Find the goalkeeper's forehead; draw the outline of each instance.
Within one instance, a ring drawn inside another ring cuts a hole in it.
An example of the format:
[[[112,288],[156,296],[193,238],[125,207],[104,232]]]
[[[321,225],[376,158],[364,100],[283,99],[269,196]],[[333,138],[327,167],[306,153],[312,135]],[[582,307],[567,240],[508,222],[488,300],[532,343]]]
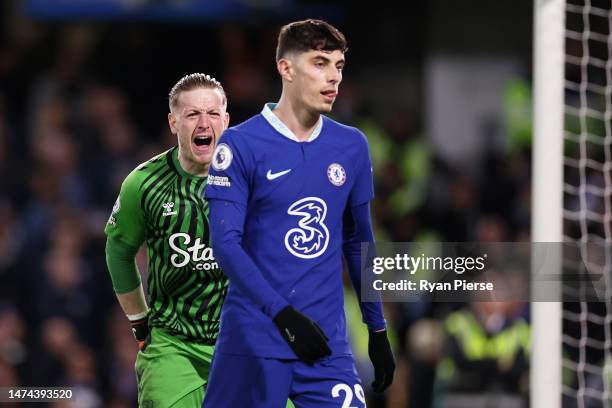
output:
[[[208,110],[214,108],[225,110],[227,105],[227,101],[223,92],[217,88],[206,86],[198,86],[178,93],[177,92],[175,110],[179,112],[189,109],[199,109]]]

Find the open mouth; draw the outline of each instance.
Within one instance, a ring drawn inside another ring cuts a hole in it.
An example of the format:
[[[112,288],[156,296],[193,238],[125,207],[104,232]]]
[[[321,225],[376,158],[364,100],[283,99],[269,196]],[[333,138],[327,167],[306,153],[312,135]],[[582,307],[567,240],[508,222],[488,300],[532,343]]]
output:
[[[210,146],[212,142],[213,138],[210,136],[196,136],[194,140],[195,145],[199,147],[204,146]]]
[[[322,95],[326,97],[326,99],[332,99],[336,97],[337,96],[337,92],[333,90],[328,90],[330,91],[325,91],[321,92]]]

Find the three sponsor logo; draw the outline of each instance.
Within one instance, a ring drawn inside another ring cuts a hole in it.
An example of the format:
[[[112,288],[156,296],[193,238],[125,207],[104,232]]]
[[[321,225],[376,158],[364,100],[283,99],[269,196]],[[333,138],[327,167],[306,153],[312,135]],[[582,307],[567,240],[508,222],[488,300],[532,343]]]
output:
[[[329,242],[329,231],[324,222],[327,214],[327,205],[324,200],[317,197],[305,197],[293,203],[287,210],[288,215],[300,217],[297,227],[290,229],[286,234],[284,240],[285,247],[290,253],[299,258],[306,259],[316,258],[325,252]]]

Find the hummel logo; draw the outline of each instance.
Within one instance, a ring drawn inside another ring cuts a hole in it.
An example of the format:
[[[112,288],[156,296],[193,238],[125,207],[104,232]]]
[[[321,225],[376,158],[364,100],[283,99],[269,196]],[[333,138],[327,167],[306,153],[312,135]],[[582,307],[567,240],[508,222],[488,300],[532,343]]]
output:
[[[285,331],[287,335],[290,342],[293,343],[295,340],[295,335],[292,335],[288,328],[285,328]]]
[[[272,173],[269,169],[266,175],[266,176],[268,180],[273,180],[286,174],[290,172],[293,169],[288,169],[283,171],[275,173]]]
[[[172,211],[173,206],[174,208],[174,204],[173,202],[170,202],[162,204],[162,206],[164,209],[162,216],[167,216],[176,215],[177,213],[177,211]]]

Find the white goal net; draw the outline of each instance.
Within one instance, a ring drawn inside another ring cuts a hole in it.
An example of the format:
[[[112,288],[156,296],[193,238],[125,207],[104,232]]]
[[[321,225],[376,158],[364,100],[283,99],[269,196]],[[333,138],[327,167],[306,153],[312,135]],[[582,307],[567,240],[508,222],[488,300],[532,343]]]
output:
[[[558,286],[559,302],[533,302],[532,307],[533,333],[531,371],[531,407],[536,408],[578,408],[612,407],[612,0],[534,0],[534,124],[532,241],[537,242],[564,242],[563,256],[555,270],[561,272],[562,280]]]
[[[612,407],[612,162],[612,0],[566,0],[565,9],[564,124],[563,196],[563,240],[566,244],[564,259],[564,271],[562,323],[562,407]]]

